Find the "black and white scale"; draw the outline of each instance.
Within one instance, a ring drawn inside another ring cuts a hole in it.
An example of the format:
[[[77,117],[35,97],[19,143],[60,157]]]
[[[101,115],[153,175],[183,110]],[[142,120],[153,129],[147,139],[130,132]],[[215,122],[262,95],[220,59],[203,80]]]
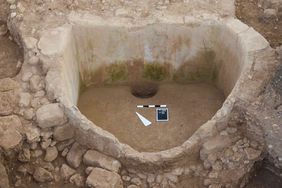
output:
[[[159,122],[165,122],[169,121],[169,112],[167,106],[168,105],[137,105],[137,108],[156,108],[156,121]],[[151,125],[151,122],[143,116],[137,112],[136,113],[137,115],[141,121],[144,125],[144,126],[148,126]]]

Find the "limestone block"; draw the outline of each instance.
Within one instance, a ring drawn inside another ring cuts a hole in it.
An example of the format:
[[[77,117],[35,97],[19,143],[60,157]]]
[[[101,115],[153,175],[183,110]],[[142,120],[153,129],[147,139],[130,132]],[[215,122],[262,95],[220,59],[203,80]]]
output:
[[[62,109],[60,108],[58,103],[51,103],[53,104],[48,104],[41,107],[37,110],[36,115],[37,120],[38,124],[41,128],[47,128],[57,126],[66,123],[67,119]]]
[[[17,116],[11,115],[13,116],[0,117],[0,147],[2,147],[6,150],[11,149],[18,145],[21,142],[22,138],[21,134],[20,134],[22,127],[22,125],[20,120]]]
[[[115,159],[98,152],[94,150],[88,150],[84,156],[83,159],[84,164],[88,165],[89,166],[94,166],[103,168],[108,170],[111,171],[118,173],[121,166],[120,162]]]
[[[52,162],[53,161],[57,158],[58,154],[58,151],[56,147],[55,146],[51,146],[51,147],[46,148],[46,152],[44,160],[48,162]]]
[[[116,173],[112,172],[99,168],[94,168],[90,174],[87,178],[86,183],[87,186],[94,188],[123,188],[123,184],[120,176]]]
[[[67,161],[70,166],[75,168],[79,167],[80,163],[81,163],[83,155],[86,151],[86,149],[82,146],[77,143],[74,143],[71,148],[67,155]]]
[[[40,39],[38,43],[38,46],[41,51],[42,54],[47,55],[55,55],[61,52],[63,52],[62,51],[70,33],[71,26],[70,25],[66,25],[61,27],[60,27],[50,30],[44,32]]]

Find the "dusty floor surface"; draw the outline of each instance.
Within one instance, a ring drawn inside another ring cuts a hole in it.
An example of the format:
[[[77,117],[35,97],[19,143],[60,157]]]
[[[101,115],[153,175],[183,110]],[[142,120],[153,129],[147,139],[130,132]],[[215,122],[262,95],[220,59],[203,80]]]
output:
[[[20,63],[18,63],[19,59],[21,62],[22,58],[22,55],[19,48],[16,44],[16,43],[9,39],[8,34],[4,35],[6,36],[0,36],[0,79],[8,77],[14,77],[19,72],[20,68]]]
[[[134,97],[130,92],[130,88],[126,86],[98,87],[91,87],[81,94],[78,104],[79,110],[97,125],[115,135],[121,142],[126,143],[139,151],[159,151],[171,148],[180,145],[184,142],[204,123],[212,117],[221,106],[224,100],[223,94],[214,86],[210,84],[200,83],[198,84],[189,84],[185,85],[177,84],[165,84],[161,85],[157,94],[151,98],[143,99]],[[164,104],[168,105],[169,111],[169,122],[156,122],[155,113],[155,108],[150,108],[136,109],[137,104]],[[138,112],[152,122],[152,126],[144,127],[134,112]]]

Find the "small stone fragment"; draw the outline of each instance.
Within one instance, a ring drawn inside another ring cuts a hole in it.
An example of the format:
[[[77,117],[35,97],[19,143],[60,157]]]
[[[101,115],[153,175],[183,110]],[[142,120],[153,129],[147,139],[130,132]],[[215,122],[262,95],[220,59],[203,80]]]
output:
[[[78,187],[83,187],[84,185],[84,180],[83,176],[82,176],[79,174],[73,174],[75,175],[71,176],[69,181],[71,181],[69,182],[77,186]]]
[[[19,153],[18,158],[18,160],[22,162],[29,162],[31,157],[31,154],[29,149],[25,148]]]
[[[140,180],[141,179],[136,177],[131,179],[131,183],[132,183],[139,186],[142,184],[142,181]]]
[[[70,140],[63,141],[59,143],[56,145],[58,150],[58,151],[62,151],[66,148],[74,143],[74,139],[68,139]]]
[[[39,157],[43,155],[43,151],[41,150],[36,150],[31,152],[31,156],[35,158]]]
[[[85,170],[85,172],[88,176],[94,168],[95,167],[87,167]]]
[[[140,188],[137,186],[132,184],[127,187],[128,188]]]
[[[74,175],[76,171],[67,165],[65,164],[63,164],[60,170],[60,173],[62,177],[65,181],[69,179],[71,175],[72,177],[73,173]]]
[[[42,149],[45,149],[50,146],[50,145],[52,141],[51,139],[47,139],[46,141],[42,141],[40,144]]]
[[[36,92],[44,88],[43,82],[41,82],[41,77],[38,75],[33,75],[30,79],[30,87],[31,91]]]
[[[271,19],[276,18],[277,14],[277,11],[274,9],[265,9],[264,12],[264,18]]]
[[[62,157],[66,157],[68,152],[70,151],[68,150],[70,149],[66,148],[62,151],[61,155]]]
[[[247,156],[248,160],[257,160],[259,157],[261,153],[261,151],[253,149],[254,148],[245,148],[244,150]]]
[[[48,147],[46,150],[46,152],[44,160],[50,162],[54,161],[57,157],[58,155],[58,151],[56,147],[54,146],[50,146],[52,147]]]
[[[25,93],[20,93],[20,97],[19,104],[20,107],[28,107],[30,104],[31,99],[31,95],[29,93],[23,92]]]
[[[28,48],[29,49],[33,49],[37,47],[37,44],[38,40],[32,37],[26,37],[24,38],[23,39],[24,43],[27,49]]]
[[[39,167],[38,166],[35,170],[35,171],[33,175],[34,179],[39,182],[43,183],[45,182],[49,182],[53,180],[53,176],[52,173],[43,168]]]

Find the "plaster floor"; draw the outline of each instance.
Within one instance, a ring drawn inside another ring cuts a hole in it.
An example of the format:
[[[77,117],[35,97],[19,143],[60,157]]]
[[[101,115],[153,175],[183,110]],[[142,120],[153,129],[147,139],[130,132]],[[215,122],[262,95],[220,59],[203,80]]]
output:
[[[223,93],[212,84],[204,83],[184,84],[168,83],[159,85],[159,90],[155,96],[145,99],[135,97],[131,94],[129,86],[108,86],[90,87],[81,93],[78,103],[78,107],[83,114],[96,125],[108,131],[117,137],[121,142],[129,145],[140,152],[152,152],[165,150],[180,145],[188,139],[198,128],[212,117],[221,106],[224,100]],[[135,106],[139,104],[166,104],[169,109],[169,122],[156,122],[155,113],[155,108],[147,108],[139,109]],[[138,112],[152,122],[151,126],[145,127],[134,112]]]

